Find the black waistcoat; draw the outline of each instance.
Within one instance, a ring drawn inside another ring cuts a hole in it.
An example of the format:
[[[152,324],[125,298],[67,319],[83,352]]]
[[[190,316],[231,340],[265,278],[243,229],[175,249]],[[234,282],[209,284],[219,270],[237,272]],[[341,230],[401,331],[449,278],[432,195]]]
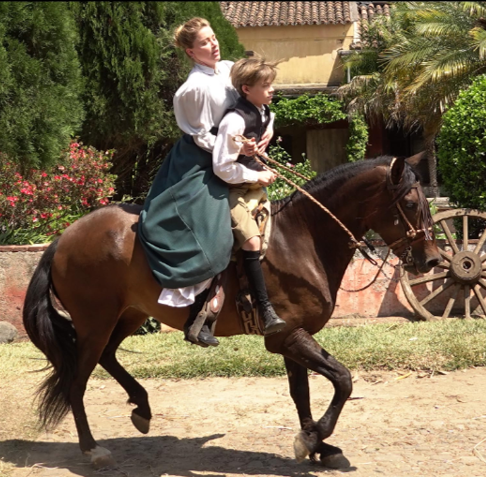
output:
[[[262,105],[265,109],[265,121],[262,121],[262,116],[257,107],[243,97],[240,97],[237,102],[234,108],[227,110],[225,114],[235,111],[244,119],[245,125],[245,129],[243,135],[249,139],[255,138],[257,144],[258,143],[266,130],[270,121],[270,111],[268,105]],[[237,161],[250,169],[258,171],[264,170],[263,166],[256,161],[253,157],[243,155],[239,155]]]

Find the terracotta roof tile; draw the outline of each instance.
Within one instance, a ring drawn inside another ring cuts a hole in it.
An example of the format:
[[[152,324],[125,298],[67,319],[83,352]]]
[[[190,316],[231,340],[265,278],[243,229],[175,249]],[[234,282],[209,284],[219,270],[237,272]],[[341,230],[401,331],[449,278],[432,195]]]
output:
[[[356,18],[352,18],[350,2],[338,1],[323,2],[319,1],[262,1],[258,2],[236,1],[221,1],[220,5],[224,16],[235,28],[244,27],[270,26],[289,25],[298,25],[343,24],[352,22]]]
[[[373,18],[380,16],[390,17],[390,3],[382,1],[366,1],[362,2],[357,2],[359,20],[356,22],[357,36],[358,40],[354,42],[350,47],[352,49],[362,49],[361,33],[366,30],[366,24],[373,21]]]

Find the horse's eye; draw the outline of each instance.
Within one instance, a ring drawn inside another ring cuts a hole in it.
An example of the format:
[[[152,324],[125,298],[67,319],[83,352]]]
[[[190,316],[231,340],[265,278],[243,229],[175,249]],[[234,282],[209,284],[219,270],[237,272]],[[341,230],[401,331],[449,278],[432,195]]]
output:
[[[406,206],[408,209],[412,209],[416,207],[416,204],[415,203],[410,201],[411,202],[407,202],[406,205]]]

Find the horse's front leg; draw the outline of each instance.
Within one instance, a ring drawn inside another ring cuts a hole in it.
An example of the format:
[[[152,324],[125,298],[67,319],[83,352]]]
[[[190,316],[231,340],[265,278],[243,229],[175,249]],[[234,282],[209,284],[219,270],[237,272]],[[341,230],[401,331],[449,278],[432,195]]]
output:
[[[294,446],[297,461],[302,461],[308,454],[313,458],[316,453],[320,454],[321,461],[328,467],[349,467],[349,462],[343,455],[339,448],[326,444],[322,441],[331,435],[344,405],[352,391],[352,381],[350,372],[332,356],[323,349],[307,332],[300,328],[293,331],[283,342],[283,348],[279,351],[284,355],[289,381],[291,395],[296,405],[302,429],[295,439]],[[316,423],[312,418],[310,406],[310,399],[307,369],[317,372],[330,380],[334,386],[335,392],[332,400],[324,415]]]

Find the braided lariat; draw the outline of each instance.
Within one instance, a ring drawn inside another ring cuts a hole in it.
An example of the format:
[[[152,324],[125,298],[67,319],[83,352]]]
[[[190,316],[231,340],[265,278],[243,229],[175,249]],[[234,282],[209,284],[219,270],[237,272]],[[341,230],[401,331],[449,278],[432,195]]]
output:
[[[350,248],[356,248],[361,250],[366,247],[366,243],[357,241],[349,229],[328,209],[306,191],[292,181],[288,179],[278,172],[271,168],[259,158],[257,153],[252,157],[260,164],[286,182],[293,186],[293,187],[304,195],[334,219],[338,224],[349,236],[351,240]],[[270,158],[266,154],[261,156],[273,163],[286,170],[306,180],[310,179],[282,165],[276,161]],[[236,142],[247,143],[251,141],[242,135],[237,135],[232,138]]]

